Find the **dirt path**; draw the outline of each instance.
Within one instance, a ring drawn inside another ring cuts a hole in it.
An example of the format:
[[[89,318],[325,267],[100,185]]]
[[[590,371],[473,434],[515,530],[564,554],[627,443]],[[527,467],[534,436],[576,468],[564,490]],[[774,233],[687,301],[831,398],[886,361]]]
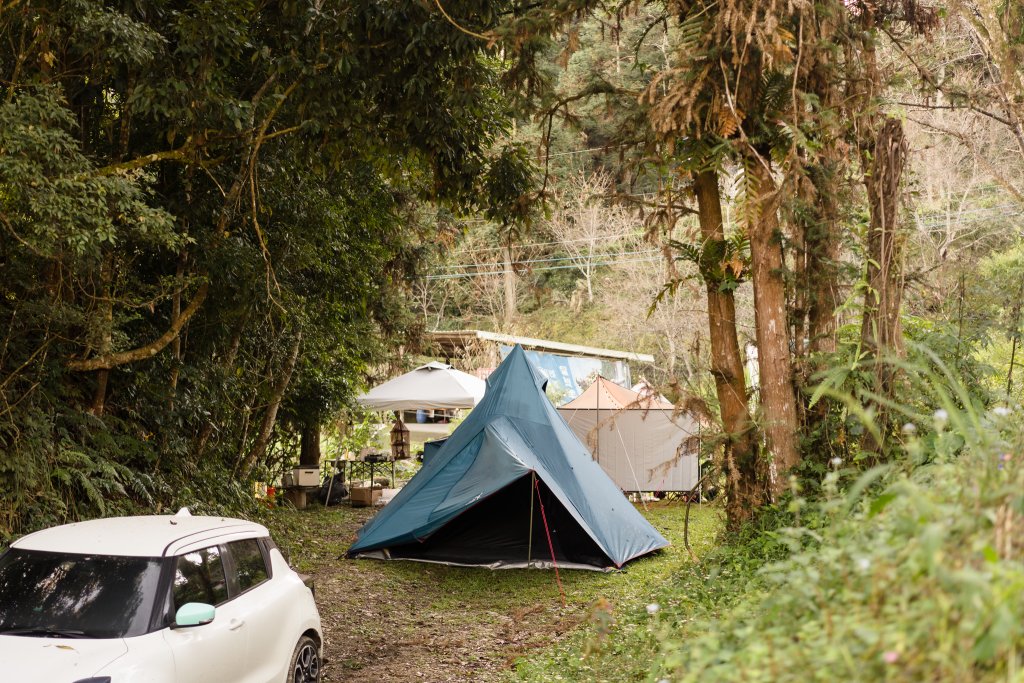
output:
[[[287,530],[275,532],[275,538],[284,535],[291,541],[278,542],[289,550],[294,566],[315,578],[316,597],[324,629],[326,656],[324,668],[324,683],[371,681],[494,681],[506,676],[515,660],[531,650],[549,644],[585,620],[588,608],[577,599],[562,609],[552,572],[499,571],[495,572],[405,562],[353,561],[339,558],[359,527],[373,514],[371,510],[340,508],[329,511],[282,512]],[[582,572],[597,578],[605,575]]]

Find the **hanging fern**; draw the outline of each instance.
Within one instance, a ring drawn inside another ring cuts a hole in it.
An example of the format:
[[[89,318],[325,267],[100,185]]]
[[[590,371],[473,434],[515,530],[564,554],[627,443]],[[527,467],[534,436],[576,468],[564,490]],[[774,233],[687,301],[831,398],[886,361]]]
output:
[[[695,264],[700,278],[706,285],[716,287],[720,292],[732,291],[744,281],[750,266],[750,243],[745,233],[737,232],[723,240],[708,240],[698,244],[681,242],[677,240],[669,240],[668,246],[678,253],[676,260]]]

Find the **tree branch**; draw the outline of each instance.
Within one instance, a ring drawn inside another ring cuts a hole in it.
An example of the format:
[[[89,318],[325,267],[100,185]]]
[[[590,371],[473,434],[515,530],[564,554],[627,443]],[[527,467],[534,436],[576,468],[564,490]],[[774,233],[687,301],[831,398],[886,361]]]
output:
[[[957,111],[968,110],[994,120],[1004,125],[1008,126],[1012,125],[1010,121],[993,113],[970,104],[961,106],[953,105],[944,105],[908,102],[902,101],[894,101],[894,104],[910,107],[933,110],[952,110]]]
[[[178,336],[184,326],[200,307],[207,296],[209,288],[209,282],[204,282],[199,288],[189,304],[163,335],[147,345],[128,351],[119,352],[91,358],[74,360],[69,361],[67,366],[69,370],[77,372],[85,372],[104,369],[111,369],[117,366],[151,358],[157,354]]]
[[[99,177],[113,175],[138,169],[159,161],[170,160],[184,160],[194,146],[193,142],[189,141],[177,149],[153,153],[127,161],[112,164],[95,170],[90,175]]]
[[[912,121],[923,127],[948,135],[958,141],[970,150],[972,154],[992,175],[996,182],[1009,192],[1017,202],[1024,204],[1024,192],[1015,187],[1011,181],[1004,176],[1002,172],[979,151],[973,141],[965,135],[954,130],[932,123],[919,120],[908,116],[908,120]]]

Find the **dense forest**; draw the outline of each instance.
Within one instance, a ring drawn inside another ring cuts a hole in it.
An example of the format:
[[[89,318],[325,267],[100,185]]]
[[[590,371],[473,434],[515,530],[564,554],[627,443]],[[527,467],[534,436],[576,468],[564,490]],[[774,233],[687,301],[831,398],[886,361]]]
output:
[[[362,384],[366,367],[418,333],[405,292],[423,256],[457,233],[447,217],[473,212],[514,221],[533,172],[524,152],[509,139],[511,105],[498,64],[485,45],[416,3],[351,6],[345,12],[304,3],[141,3],[122,6],[89,2],[5,3],[0,14],[4,42],[0,156],[4,341],[0,353],[2,408],[2,532],[8,534],[59,520],[186,500],[241,503],[252,498],[249,483],[291,456],[285,442],[312,434]]]
[[[791,563],[757,580],[769,607],[725,618],[728,634],[682,656],[669,634],[658,638],[664,671],[710,673],[717,680],[787,680],[747,647],[752,628],[781,652],[797,649],[784,626],[788,613],[805,620],[807,642],[859,637],[827,626],[814,587],[881,623],[896,608],[874,593],[845,594],[861,561],[880,567],[910,538],[931,544],[911,561],[888,565],[888,581],[924,586],[905,605],[944,604],[940,629],[901,636],[900,646],[865,645],[899,654],[914,637],[947,657],[919,661],[922,678],[1019,677],[1020,616],[997,606],[1019,602],[1021,539],[1019,465],[1024,262],[1024,8],[1001,0],[664,0],[632,2],[480,0],[356,2],[9,0],[0,11],[0,540],[60,521],[186,505],[241,512],[253,506],[252,482],[270,480],[301,457],[317,459],[320,435],[370,382],[429,353],[425,330],[475,327],[651,353],[656,364],[636,369],[683,409],[701,412],[717,426],[703,447],[731,529],[759,558],[725,554],[746,581],[771,558]],[[779,601],[771,582],[804,584],[810,592]],[[978,586],[1003,576],[1002,594]],[[974,598],[973,612],[953,597]]]

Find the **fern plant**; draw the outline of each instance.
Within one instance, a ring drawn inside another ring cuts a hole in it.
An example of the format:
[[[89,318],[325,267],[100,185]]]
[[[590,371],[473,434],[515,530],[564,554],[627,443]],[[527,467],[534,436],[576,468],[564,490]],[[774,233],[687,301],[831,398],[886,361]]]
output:
[[[668,240],[667,245],[676,252],[675,261],[689,262],[696,265],[699,276],[707,286],[714,287],[723,292],[735,290],[746,278],[750,265],[750,244],[745,232],[739,231],[722,240],[709,240],[699,243],[687,243],[676,240]]]

